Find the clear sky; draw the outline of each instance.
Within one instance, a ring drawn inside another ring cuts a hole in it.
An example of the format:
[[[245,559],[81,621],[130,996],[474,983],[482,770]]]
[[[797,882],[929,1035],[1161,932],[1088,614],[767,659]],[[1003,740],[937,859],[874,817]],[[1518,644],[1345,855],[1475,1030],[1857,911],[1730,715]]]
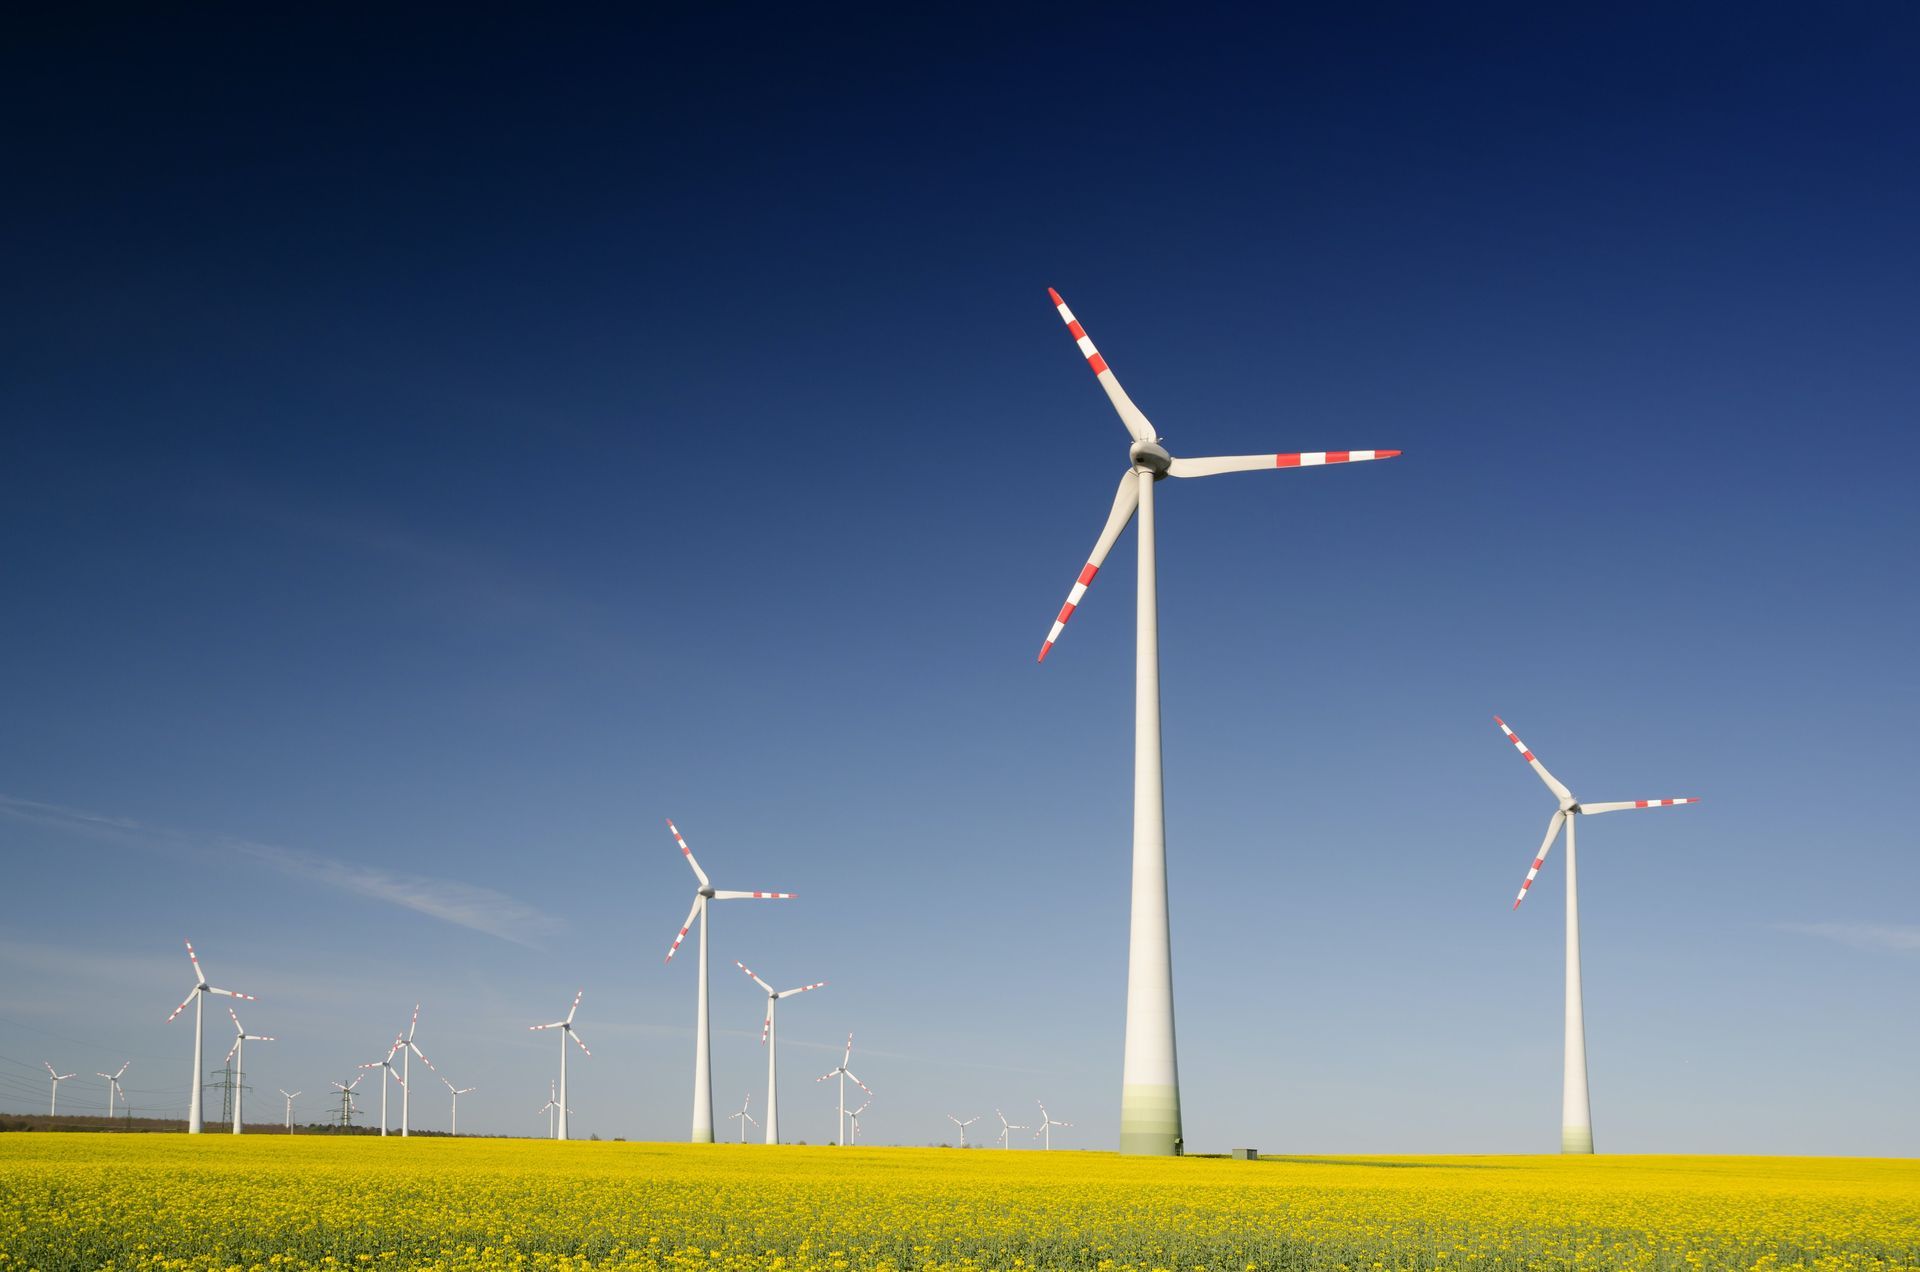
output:
[[[1910,1154],[1920,1142],[1920,856],[1912,827],[1920,185],[1911,6],[1828,7],[1652,6],[1589,14],[1383,6],[1231,19],[1105,10],[828,15],[336,17],[229,10],[15,28],[0,55],[8,255],[0,394],[6,705],[0,716],[0,1108],[44,1107],[43,1058],[80,1072],[62,1107],[101,1107],[97,1070],[126,1058],[137,1111],[183,1109],[191,1040],[163,1018],[191,983],[180,940],[192,937],[216,982],[252,992],[250,1074],[262,1116],[377,1057],[419,1000],[426,1053],[463,1086],[462,1128],[531,1133],[556,1064],[543,1022],[583,987],[576,1132],[677,1139],[687,1131],[694,968],[660,961],[693,893],[662,819],[673,816],[721,887],[795,889],[798,902],[720,906],[715,925],[716,1105],[764,1102],[759,997],[733,958],[782,984],[830,981],[782,1012],[786,1133],[818,1142],[834,1124],[825,1072],[851,1028],[876,1142],[942,1139],[948,1113],[1069,1118],[1068,1145],[1111,1147],[1117,1132],[1130,817],[1133,540],[1129,534],[1044,668],[1033,657],[1104,516],[1128,441],[1045,296],[1058,286],[1175,454],[1400,447],[1393,463],[1163,484],[1159,504],[1168,835],[1188,1146],[1276,1151],[1551,1151],[1559,1144],[1562,882],[1557,856],[1520,912],[1508,907],[1554,804],[1492,726],[1499,711],[1583,799],[1702,796],[1700,807],[1595,819],[1580,842],[1595,1141],[1602,1150]]]

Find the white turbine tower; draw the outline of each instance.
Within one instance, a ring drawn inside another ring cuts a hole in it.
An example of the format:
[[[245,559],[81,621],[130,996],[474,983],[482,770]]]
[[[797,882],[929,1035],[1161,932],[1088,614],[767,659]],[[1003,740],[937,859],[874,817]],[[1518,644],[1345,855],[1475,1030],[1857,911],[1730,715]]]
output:
[[[767,1008],[763,1028],[762,1043],[768,1047],[768,1113],[765,1130],[765,1142],[770,1145],[779,1144],[777,1096],[777,1039],[775,1011],[778,1000],[826,986],[826,982],[818,982],[783,991],[777,991],[736,959],[736,965],[767,993]]]
[[[560,1074],[558,1084],[558,1132],[556,1138],[563,1140],[568,1139],[568,1117],[570,1110],[567,1106],[567,1039],[571,1039],[586,1055],[591,1056],[590,1051],[574,1030],[572,1023],[584,990],[578,990],[566,1016],[563,1020],[529,1027],[530,1031],[560,1029]]]
[[[1183,1139],[1176,1056],[1164,834],[1156,578],[1154,486],[1162,477],[1203,477],[1233,472],[1296,468],[1390,458],[1401,453],[1393,450],[1292,453],[1177,459],[1162,447],[1154,427],[1131,400],[1057,292],[1048,289],[1058,311],[1132,437],[1128,469],[1120,483],[1105,526],[1039,653],[1043,662],[1118,538],[1137,511],[1139,517],[1136,636],[1135,754],[1132,889],[1120,1144],[1121,1153],[1168,1154],[1180,1152]]]
[[[403,1064],[400,1076],[402,1088],[402,1114],[401,1137],[410,1137],[410,1059],[417,1054],[430,1071],[438,1072],[414,1041],[421,1004],[416,1003],[408,1030],[402,1040],[401,1053]]]
[[[233,1112],[232,1134],[242,1134],[242,1098],[244,1089],[241,1080],[244,1076],[244,1041],[275,1041],[274,1036],[249,1035],[241,1025],[234,1010],[230,1007],[229,1013],[233,1020],[236,1032],[235,1039],[225,1059],[234,1063]]]
[[[291,1134],[293,1127],[292,1114],[292,1102],[301,1092],[287,1092],[283,1089],[279,1089],[279,1093],[286,1099],[286,1129]]]
[[[385,1058],[379,1061],[362,1064],[357,1067],[364,1070],[378,1069],[383,1071],[380,1082],[382,1096],[381,1105],[381,1134],[384,1138],[388,1133],[388,1078],[405,1086],[404,1080],[398,1070],[392,1064],[393,1057],[401,1051],[405,1040],[397,1035]]]
[[[107,1117],[111,1119],[114,1115],[116,1097],[124,1101],[119,1081],[130,1065],[130,1058],[115,1073],[96,1072],[96,1076],[106,1080],[108,1095]]]
[[[60,1082],[78,1076],[77,1073],[59,1074],[50,1063],[42,1061],[50,1075],[51,1083],[50,1117],[57,1113],[57,1089]],[[111,1117],[111,1084],[110,1087],[109,1117]],[[101,1074],[97,1076],[107,1077],[109,1075]]]
[[[740,1120],[740,1141],[743,1146],[746,1142],[747,1127],[749,1123],[757,1127],[761,1125],[748,1111],[750,1107],[751,1095],[749,1091],[740,1111],[729,1115],[728,1120]]]
[[[457,1112],[459,1096],[472,1092],[478,1088],[457,1088],[436,1070],[436,1074],[450,1090],[452,1102],[450,1134],[457,1137]]]
[[[870,1098],[857,1109],[848,1111],[847,1116],[849,1124],[849,1135],[851,1141],[857,1143],[860,1133],[859,1118],[873,1102]]]
[[[849,1068],[853,1036],[851,1031],[848,1036],[843,1060],[836,1068],[819,1077],[817,1081],[822,1082],[839,1077],[838,1089],[839,1093],[837,1126],[838,1144],[843,1147],[847,1142],[847,1131],[846,1124],[847,1112],[845,1090],[846,1081],[850,1078],[870,1096],[874,1094]]]
[[[555,1115],[562,1107],[556,1093],[556,1087],[554,1082],[550,1079],[550,1098],[537,1112],[546,1114],[548,1123],[548,1135],[550,1139],[555,1138]]]
[[[715,900],[746,899],[795,899],[797,893],[715,890],[671,818],[666,823],[698,881],[698,889],[686,921],[674,939],[664,961],[670,963],[696,920],[700,925],[695,1065],[691,1143],[713,1143],[714,1137],[710,1051],[709,969],[708,954],[708,902]]]
[[[1004,1149],[1011,1149],[1010,1139],[1012,1130],[1033,1129],[1023,1124],[1011,1124],[1000,1110],[996,1109],[996,1114],[1004,1127],[1000,1136]]]
[[[967,1127],[980,1120],[977,1115],[964,1121],[960,1120],[955,1115],[947,1114],[948,1119],[954,1123],[960,1132],[961,1148],[969,1147],[966,1130]]]
[[[1042,1113],[1043,1121],[1040,1127],[1036,1132],[1036,1138],[1043,1138],[1045,1150],[1050,1150],[1050,1130],[1052,1126],[1072,1127],[1073,1123],[1050,1118],[1043,1102],[1036,1101]]]
[[[1550,819],[1547,832],[1512,906],[1518,910],[1564,824],[1566,840],[1565,998],[1562,1153],[1593,1153],[1593,1146],[1585,1045],[1581,981],[1577,893],[1576,820],[1581,816],[1622,810],[1667,807],[1701,802],[1696,798],[1661,799],[1587,804],[1579,803],[1497,715],[1495,722],[1560,803]]]
[[[204,1002],[206,995],[213,994],[255,1002],[255,996],[210,986],[189,940],[186,947],[196,978],[196,986],[167,1019],[169,1023],[180,1015],[190,1003],[195,1009],[195,1027],[193,1060],[194,1068],[189,1102],[188,1133],[203,1133],[202,1067],[204,1039]]]

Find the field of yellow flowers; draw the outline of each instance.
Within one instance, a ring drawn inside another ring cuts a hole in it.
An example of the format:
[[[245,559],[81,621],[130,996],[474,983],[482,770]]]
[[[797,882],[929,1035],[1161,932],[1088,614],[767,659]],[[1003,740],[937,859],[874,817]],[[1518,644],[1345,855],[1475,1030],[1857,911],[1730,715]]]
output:
[[[1565,1158],[1134,1159],[1094,1153],[744,1147],[426,1139],[19,1134],[0,1136],[0,1272],[28,1269],[680,1269],[844,1272],[849,1269],[1317,1270],[1371,1272],[1562,1269],[1920,1271],[1920,1161],[1724,1158]]]

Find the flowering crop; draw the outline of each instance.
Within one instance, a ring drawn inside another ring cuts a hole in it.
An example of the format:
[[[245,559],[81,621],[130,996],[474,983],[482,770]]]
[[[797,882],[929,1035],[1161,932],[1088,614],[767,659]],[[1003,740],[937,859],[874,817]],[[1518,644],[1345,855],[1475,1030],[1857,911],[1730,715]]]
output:
[[[1092,1153],[659,1145],[427,1139],[16,1134],[0,1137],[0,1271],[81,1269],[677,1269],[847,1272],[851,1269],[1087,1269],[1097,1272],[1300,1269],[1318,1272],[1699,1271],[1920,1272],[1920,1161],[1664,1157],[1545,1158],[1139,1159]]]

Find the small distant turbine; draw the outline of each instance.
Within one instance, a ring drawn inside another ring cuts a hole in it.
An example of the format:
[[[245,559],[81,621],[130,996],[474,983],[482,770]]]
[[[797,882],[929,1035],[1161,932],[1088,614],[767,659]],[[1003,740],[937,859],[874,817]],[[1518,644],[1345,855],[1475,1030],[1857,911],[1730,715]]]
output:
[[[1021,1124],[1011,1124],[1000,1110],[996,1109],[996,1113],[1003,1126],[1001,1137],[1003,1149],[1011,1149],[1010,1138],[1012,1130],[1031,1129],[1031,1127]]]
[[[1050,1118],[1043,1102],[1036,1101],[1039,1106],[1043,1119],[1041,1126],[1036,1132],[1036,1138],[1044,1138],[1044,1149],[1050,1150],[1050,1128],[1055,1125],[1070,1127],[1074,1124],[1069,1122]]]
[[[767,1045],[769,1062],[766,1143],[772,1146],[779,1143],[777,1100],[777,1035],[775,1025],[775,1010],[778,1000],[825,986],[826,982],[819,982],[783,991],[776,991],[737,959],[735,964],[767,993],[767,1007],[763,1028],[762,1043]]]
[[[871,1104],[873,1100],[869,1099],[857,1109],[851,1110],[847,1113],[850,1129],[850,1139],[854,1142],[858,1141],[860,1132],[859,1123],[859,1118]]]
[[[118,1079],[123,1076],[130,1065],[130,1059],[112,1074],[97,1071],[96,1075],[107,1082],[108,1095],[107,1117],[111,1119],[114,1115],[116,1096],[124,1103],[124,1095]]]
[[[50,1116],[54,1116],[57,1111],[57,1090],[59,1082],[78,1076],[77,1073],[59,1074],[50,1063],[42,1061],[50,1075],[51,1079],[52,1098],[50,1102]],[[111,1102],[109,1106],[109,1118],[111,1115]],[[111,1086],[109,1088],[111,1101]]]
[[[550,1096],[548,1102],[538,1111],[547,1115],[549,1139],[555,1138],[555,1114],[563,1108],[555,1093],[556,1089],[554,1082],[550,1079]]]
[[[226,1059],[234,1063],[234,1093],[232,1134],[242,1134],[242,1099],[244,1088],[240,1081],[244,1074],[244,1041],[276,1041],[273,1036],[251,1035],[245,1032],[231,1006],[229,1012],[236,1029],[236,1035]]]
[[[194,1066],[189,1104],[188,1133],[201,1134],[204,1129],[203,1118],[202,1075],[204,1036],[203,1012],[205,995],[212,994],[255,1002],[254,996],[234,991],[213,987],[208,983],[189,939],[185,945],[196,976],[196,986],[167,1019],[169,1023],[180,1015],[190,1003],[195,1007]]]
[[[400,1076],[402,1088],[402,1114],[401,1137],[410,1137],[410,1059],[417,1054],[431,1071],[438,1073],[414,1041],[421,1004],[416,1003],[408,1030],[404,1036],[401,1052],[403,1064]]]
[[[707,915],[709,901],[737,899],[795,899],[795,893],[760,891],[715,890],[671,819],[667,819],[668,826],[698,882],[698,889],[686,921],[674,939],[664,961],[670,963],[696,920],[700,923],[695,1070],[691,1134],[691,1143],[712,1143],[714,1139],[710,1050],[710,1029]]]
[[[843,1060],[839,1066],[818,1078],[817,1081],[822,1082],[838,1077],[839,1096],[837,1130],[839,1146],[845,1146],[847,1142],[846,1118],[847,1112],[845,1089],[846,1081],[850,1078],[870,1096],[874,1094],[849,1068],[853,1036],[851,1031],[848,1036]]]
[[[981,1119],[977,1116],[962,1121],[952,1114],[947,1114],[948,1120],[952,1121],[960,1131],[960,1147],[965,1148],[969,1147],[966,1130],[967,1127]]]
[[[279,1088],[279,1092],[286,1100],[286,1128],[288,1133],[292,1133],[293,1126],[292,1113],[292,1101],[302,1093],[297,1091],[291,1093]]]
[[[761,1125],[748,1111],[751,1100],[751,1093],[748,1092],[741,1110],[729,1115],[729,1120],[740,1120],[740,1141],[743,1146],[746,1142],[747,1127],[749,1123],[757,1127]]]
[[[405,1087],[404,1079],[392,1063],[393,1057],[401,1051],[405,1040],[397,1035],[386,1056],[382,1060],[359,1065],[360,1069],[367,1070],[378,1069],[383,1071],[381,1082],[382,1099],[381,1104],[381,1134],[384,1138],[388,1133],[388,1088],[386,1079],[390,1078]]]
[[[457,1102],[459,1096],[473,1091],[478,1088],[457,1088],[436,1070],[436,1074],[448,1088],[452,1096],[451,1134],[457,1137]]]
[[[530,1031],[560,1029],[560,1050],[561,1060],[557,1102],[558,1106],[558,1131],[556,1139],[568,1140],[567,1073],[568,1055],[566,1041],[569,1037],[586,1055],[591,1056],[590,1051],[574,1030],[572,1023],[584,990],[579,990],[564,1020],[529,1027]]]

